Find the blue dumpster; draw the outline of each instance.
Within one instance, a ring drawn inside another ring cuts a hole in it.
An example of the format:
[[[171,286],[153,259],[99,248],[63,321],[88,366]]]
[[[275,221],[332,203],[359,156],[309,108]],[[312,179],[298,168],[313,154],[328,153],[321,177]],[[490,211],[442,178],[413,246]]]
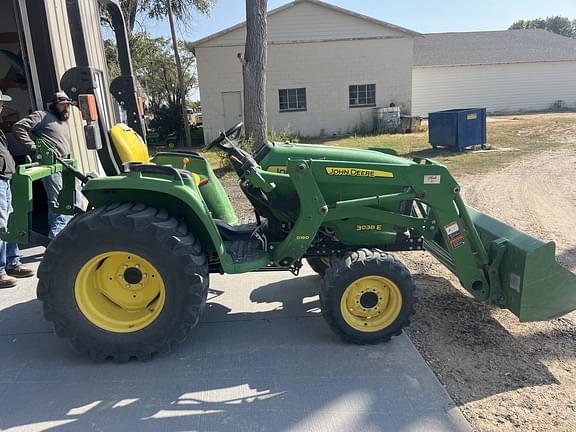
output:
[[[466,148],[477,145],[484,145],[486,142],[486,108],[470,108],[468,109],[455,109],[440,111],[429,113],[429,143],[434,147],[448,147],[460,151]]]

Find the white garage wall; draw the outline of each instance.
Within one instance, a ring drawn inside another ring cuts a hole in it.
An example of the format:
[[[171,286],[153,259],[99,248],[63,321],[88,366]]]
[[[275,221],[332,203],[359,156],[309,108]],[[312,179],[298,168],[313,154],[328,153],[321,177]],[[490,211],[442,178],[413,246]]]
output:
[[[267,76],[267,101],[269,130],[279,132],[285,129],[303,136],[316,136],[322,134],[353,132],[354,128],[373,124],[373,108],[349,108],[348,86],[356,84],[376,84],[376,106],[387,106],[392,102],[410,113],[411,105],[413,38],[393,39],[384,39],[285,44],[269,46]],[[197,51],[199,83],[203,110],[205,140],[209,141],[217,136],[219,129],[224,128],[224,110],[221,92],[242,91],[242,78],[241,65],[237,57],[237,52],[243,52],[243,47],[198,47]],[[279,102],[278,89],[306,87],[307,110],[296,112],[279,112]]]
[[[433,111],[460,108],[487,108],[487,112],[500,112],[541,110],[548,109],[556,100],[563,100],[570,107],[576,108],[576,61],[552,62],[467,66],[437,67],[416,67],[413,71],[413,88],[412,99],[413,115],[424,116]]]

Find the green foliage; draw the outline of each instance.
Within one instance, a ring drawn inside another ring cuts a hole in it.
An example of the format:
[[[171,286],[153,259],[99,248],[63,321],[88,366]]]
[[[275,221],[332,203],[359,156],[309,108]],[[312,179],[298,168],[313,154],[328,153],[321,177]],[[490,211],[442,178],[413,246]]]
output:
[[[104,41],[104,46],[105,54],[107,65],[108,72],[111,80],[119,76],[121,72],[120,73],[120,68],[118,60],[117,49],[116,45],[113,40],[108,39]]]
[[[163,105],[180,105],[182,100],[178,83],[178,78],[175,60],[170,40],[165,38],[150,38],[144,33],[138,33],[132,39],[131,45],[135,74],[138,80],[143,87],[147,97],[146,99],[151,108],[155,109]],[[195,67],[195,58],[186,43],[179,43],[179,49],[184,77],[184,84],[185,90],[187,93],[196,82]]]
[[[177,125],[179,129],[173,129],[179,136],[183,127],[183,122],[179,109],[183,99],[178,81],[178,74],[170,39],[160,38],[150,38],[145,30],[134,32],[135,24],[144,18],[163,19],[168,15],[167,0],[118,0],[124,16],[130,45],[135,77],[139,88],[139,93],[145,95],[147,113],[151,118],[149,125],[158,128],[162,135],[171,128]],[[190,21],[194,13],[207,14],[217,0],[171,0],[173,13],[176,19],[185,24]],[[184,91],[186,95],[196,81],[195,72],[195,61],[190,44],[185,42],[179,42],[179,50],[184,77]],[[107,39],[104,44],[110,78],[115,78],[120,74],[115,43]],[[112,28],[112,23],[106,9],[101,7],[101,23]]]
[[[134,74],[145,94],[147,101],[153,106],[158,106],[169,103],[179,103],[180,96],[178,85],[176,66],[170,40],[162,37],[156,38],[150,38],[146,32],[140,32],[133,35],[130,39],[130,45]],[[184,76],[185,89],[189,90],[196,82],[195,69],[195,58],[186,43],[179,43]],[[109,73],[112,79],[120,74],[120,70],[118,65],[117,50],[114,41],[105,39],[104,44]]]
[[[576,19],[571,21],[568,17],[554,16],[551,17],[541,18],[530,20],[520,20],[513,23],[508,29],[544,29],[558,34],[564,36],[572,38],[576,38]]]
[[[144,18],[162,19],[166,17],[167,13],[167,0],[118,0],[125,18],[127,30],[129,35],[133,33],[135,25],[139,17]],[[182,22],[188,21],[194,13],[207,14],[217,1],[215,0],[172,0],[172,7],[174,16]],[[101,22],[111,27],[112,25],[106,10],[101,5]]]
[[[146,108],[146,114],[151,117],[150,126],[158,130],[163,138],[166,133],[175,132],[179,135],[183,127],[183,122],[180,109],[182,98],[179,86],[176,65],[170,40],[162,37],[158,38],[151,38],[146,32],[139,32],[132,35],[130,43],[134,74],[139,87],[139,91],[144,97]],[[184,76],[184,83],[187,93],[196,82],[195,67],[195,58],[186,43],[182,42],[179,47]],[[115,43],[107,39],[104,44],[109,73],[112,79],[120,74]]]
[[[172,0],[172,8],[175,17],[180,20],[184,20],[190,18],[193,12],[199,12],[205,14],[207,14],[216,2],[216,0]],[[142,10],[147,11],[149,17],[158,19],[167,16],[167,0],[142,0]]]
[[[268,140],[272,142],[284,142],[289,141],[295,143],[297,143],[301,140],[298,134],[291,132],[289,128],[285,128],[280,131],[271,130],[268,135]]]
[[[150,128],[159,133],[160,137],[164,138],[173,132],[176,132],[177,138],[181,137],[184,125],[180,106],[178,105],[170,105],[166,106],[159,106],[154,112],[154,116],[150,123]]]
[[[136,21],[137,14],[144,0],[120,0],[119,3],[122,10],[123,14],[126,24],[128,34],[131,34],[135,25]],[[101,3],[100,5],[100,18],[102,24],[112,28],[113,27],[112,22],[106,9]]]

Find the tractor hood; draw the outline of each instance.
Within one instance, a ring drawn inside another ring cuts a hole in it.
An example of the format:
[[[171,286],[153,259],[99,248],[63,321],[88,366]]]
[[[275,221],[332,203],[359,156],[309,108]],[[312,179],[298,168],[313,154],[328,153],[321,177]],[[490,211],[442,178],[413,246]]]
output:
[[[286,163],[288,159],[296,160],[300,159],[305,160],[315,159],[354,162],[381,163],[402,166],[414,165],[416,163],[408,159],[396,156],[394,151],[390,149],[357,149],[323,145],[309,144],[275,143],[268,153],[264,156],[260,162],[261,167],[265,170],[275,172],[284,173],[286,169]]]

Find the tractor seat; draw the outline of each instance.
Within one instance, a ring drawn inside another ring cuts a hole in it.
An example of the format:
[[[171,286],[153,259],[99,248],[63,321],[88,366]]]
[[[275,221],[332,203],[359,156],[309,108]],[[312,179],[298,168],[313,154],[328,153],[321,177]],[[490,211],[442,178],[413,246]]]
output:
[[[111,128],[110,133],[114,148],[122,164],[137,162],[142,163],[149,163],[150,156],[147,147],[145,143],[137,132],[125,124],[119,123]]]
[[[253,234],[257,227],[257,223],[252,223],[235,225],[231,225],[227,223],[220,219],[213,219],[221,236],[224,241],[246,241],[251,239]]]
[[[123,166],[137,165],[141,164],[146,165],[150,165],[150,157],[147,147],[145,143],[137,132],[123,123],[118,123],[110,129],[110,134],[115,151]],[[193,177],[197,186],[199,186],[202,180],[198,174],[182,170],[178,170],[183,177]],[[152,172],[152,170],[144,168],[142,171]]]

